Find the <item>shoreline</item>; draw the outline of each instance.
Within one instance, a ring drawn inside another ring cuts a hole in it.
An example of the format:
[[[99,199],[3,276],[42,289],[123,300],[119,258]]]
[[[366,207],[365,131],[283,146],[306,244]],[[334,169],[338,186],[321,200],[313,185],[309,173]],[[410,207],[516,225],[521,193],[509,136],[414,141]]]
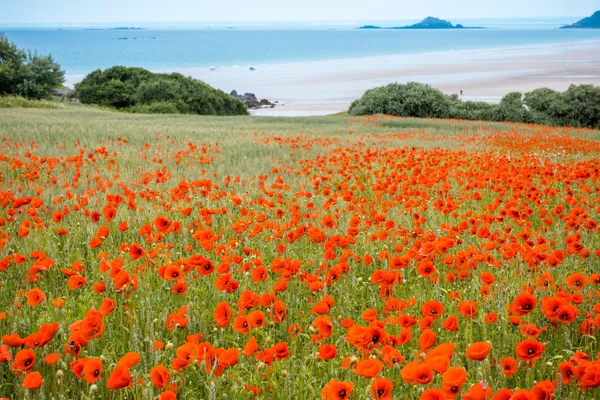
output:
[[[464,91],[463,100],[497,102],[505,94],[512,91],[524,92],[540,87],[548,87],[563,91],[571,84],[589,83],[600,86],[600,39],[535,45],[511,46],[470,50],[466,50],[374,56],[359,58],[267,64],[255,64],[256,71],[248,71],[249,66],[223,67],[217,70],[181,68],[169,70],[191,76],[228,93],[235,89],[240,93],[253,92],[260,99],[278,101],[283,104],[272,109],[253,110],[252,115],[292,116],[323,115],[347,110],[351,102],[361,96],[366,90],[394,82],[416,81],[429,84],[448,94]],[[68,84],[73,84],[75,75],[68,75]]]

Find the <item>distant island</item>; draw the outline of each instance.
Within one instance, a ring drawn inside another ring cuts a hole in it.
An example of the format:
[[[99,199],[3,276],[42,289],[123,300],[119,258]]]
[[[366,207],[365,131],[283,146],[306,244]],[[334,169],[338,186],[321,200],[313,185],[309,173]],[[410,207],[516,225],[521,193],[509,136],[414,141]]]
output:
[[[84,30],[143,30],[143,28],[137,27],[118,27],[114,28],[84,28]]]
[[[571,25],[564,26],[560,29],[577,29],[575,28],[584,29],[596,29],[600,28],[600,11],[596,11],[592,16],[582,19],[575,23]]]
[[[409,26],[399,27],[383,27],[372,25],[365,25],[357,29],[485,29],[480,27],[465,27],[460,24],[454,25],[448,21],[433,17],[428,17],[420,22]]]

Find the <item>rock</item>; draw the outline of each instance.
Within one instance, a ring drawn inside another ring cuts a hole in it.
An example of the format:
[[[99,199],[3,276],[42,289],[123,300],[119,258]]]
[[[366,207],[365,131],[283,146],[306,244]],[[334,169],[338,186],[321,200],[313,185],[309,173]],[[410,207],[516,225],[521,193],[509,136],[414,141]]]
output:
[[[258,101],[255,95],[256,94],[250,93],[245,93],[243,96],[244,100],[253,101]]]
[[[231,96],[239,99],[243,101],[249,109],[265,108],[269,107],[272,108],[276,105],[272,103],[267,99],[262,99],[259,101],[255,94],[248,92],[241,95],[235,90],[232,90],[230,94]]]

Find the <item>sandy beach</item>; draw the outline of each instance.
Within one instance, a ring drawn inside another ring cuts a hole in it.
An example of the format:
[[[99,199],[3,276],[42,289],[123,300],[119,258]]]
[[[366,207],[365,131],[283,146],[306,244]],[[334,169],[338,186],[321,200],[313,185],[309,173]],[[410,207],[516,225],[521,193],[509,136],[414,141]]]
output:
[[[407,55],[315,62],[262,65],[255,65],[255,71],[250,71],[248,66],[220,68],[216,70],[201,70],[187,69],[178,71],[204,81],[228,93],[234,89],[241,93],[252,92],[259,98],[279,101],[282,105],[272,109],[253,110],[254,115],[292,116],[307,115],[324,115],[346,110],[351,102],[362,95],[368,89],[394,82],[416,81],[430,84],[448,94],[464,91],[463,99],[493,102],[498,102],[502,96],[511,91],[525,92],[540,87],[547,87],[564,91],[571,84],[591,83],[600,86],[600,41],[583,42],[537,46]]]

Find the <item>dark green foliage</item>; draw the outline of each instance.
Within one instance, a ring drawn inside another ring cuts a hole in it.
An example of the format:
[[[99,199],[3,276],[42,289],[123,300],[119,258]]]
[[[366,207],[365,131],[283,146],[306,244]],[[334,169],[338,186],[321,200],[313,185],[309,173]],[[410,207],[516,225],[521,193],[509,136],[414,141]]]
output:
[[[497,105],[482,102],[466,101],[462,102],[457,99],[451,103],[450,114],[452,119],[471,120],[494,120],[498,114]]]
[[[498,114],[492,118],[497,121],[522,122],[531,122],[531,116],[523,101],[523,94],[519,92],[511,92],[503,97],[497,109]]]
[[[103,71],[97,70],[91,73],[81,82],[76,85],[78,96],[81,102],[85,104],[96,104],[138,113],[175,113],[209,115],[248,115],[245,104],[240,100],[232,97],[221,91],[213,88],[205,83],[177,73],[167,74],[156,74],[141,68],[129,68],[121,66],[116,66]]]
[[[28,99],[41,99],[49,97],[54,89],[62,86],[64,79],[64,73],[50,55],[46,56],[42,56],[36,53],[28,53],[18,48],[12,43],[10,43],[5,35],[0,33],[0,95],[15,95],[24,97]]]
[[[367,91],[361,98],[352,103],[348,113],[355,115],[380,114],[409,117],[424,117],[447,118],[467,120],[504,121],[551,125],[596,128],[600,127],[600,88],[592,85],[573,85],[566,91],[562,93],[546,88],[537,89],[527,93],[513,92],[504,96],[499,104],[491,104],[480,102],[460,101],[457,95],[446,96],[442,92],[427,85],[415,83],[409,83],[405,85],[392,84]]]
[[[568,90],[564,92],[550,105],[549,112],[553,122],[558,125],[582,127],[600,127],[600,87],[596,87],[592,85],[571,85]]]
[[[349,112],[354,115],[377,114],[377,113],[401,116],[406,116],[426,118],[444,118],[448,117],[451,103],[451,99],[440,91],[429,86],[413,82],[405,84],[394,83],[367,91],[364,96],[352,103],[350,107]]]

